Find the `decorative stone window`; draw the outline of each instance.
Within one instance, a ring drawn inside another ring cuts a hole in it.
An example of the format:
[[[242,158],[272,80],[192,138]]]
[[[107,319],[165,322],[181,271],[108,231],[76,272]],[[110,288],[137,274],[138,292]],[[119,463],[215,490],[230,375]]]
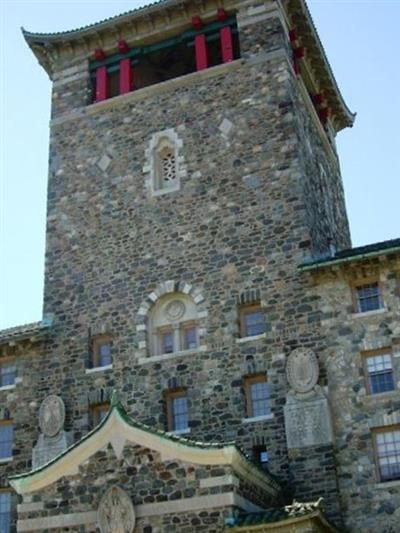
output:
[[[244,387],[246,403],[246,412],[247,418],[255,418],[264,417],[271,415],[270,394],[270,390],[266,374],[258,374],[256,375],[246,376],[244,379]]]
[[[168,391],[166,394],[167,418],[168,430],[175,433],[186,433],[190,431],[189,426],[188,400],[187,395],[187,391],[184,389],[177,389],[179,390]]]
[[[14,359],[8,359],[0,360],[0,387],[4,387],[11,386],[15,384],[16,372],[16,364]]]
[[[98,368],[110,366],[112,363],[112,356],[111,337],[107,335],[100,335],[92,338],[91,343],[91,347],[90,368]]]
[[[266,446],[264,445],[258,445],[253,447],[253,458],[254,462],[264,470],[268,470],[269,458]]]
[[[12,501],[12,495],[10,491],[4,489],[0,489],[0,533],[7,533],[11,532],[11,523]]]
[[[265,315],[261,307],[259,302],[254,302],[250,304],[241,305],[239,308],[240,336],[243,338],[256,336],[265,333],[266,329]]]
[[[400,426],[392,426],[374,430],[374,435],[375,455],[379,478],[381,482],[400,480]]]
[[[360,284],[355,285],[353,290],[355,313],[364,313],[376,310],[383,308],[383,303],[381,287],[378,281],[371,281],[371,282]]]
[[[102,421],[107,415],[110,410],[110,404],[108,403],[103,403],[101,404],[91,405],[90,407],[90,411],[91,425],[93,428],[95,427],[102,422]]]
[[[182,293],[172,293],[159,299],[155,305],[150,315],[149,342],[152,355],[171,354],[177,352],[196,349],[199,345],[197,319],[198,319],[196,305],[191,297]]]
[[[386,350],[380,350],[376,352],[364,354],[364,366],[367,383],[367,390],[369,394],[379,394],[395,390],[395,382],[393,372],[392,354]]]
[[[144,166],[143,170],[146,175],[146,187],[153,196],[169,193],[180,189],[180,181],[182,177],[186,176],[186,170],[184,166],[184,160],[181,154],[182,143],[174,129],[168,129],[154,134],[151,139],[149,147],[146,151],[147,164]]]
[[[14,426],[12,420],[6,420],[2,419],[4,420],[0,420],[0,460],[9,460],[12,458],[13,436],[14,430],[13,432]]]

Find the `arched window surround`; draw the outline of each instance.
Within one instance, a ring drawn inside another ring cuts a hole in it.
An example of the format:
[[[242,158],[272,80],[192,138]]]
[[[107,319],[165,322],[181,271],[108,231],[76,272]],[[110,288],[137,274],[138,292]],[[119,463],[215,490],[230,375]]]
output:
[[[169,280],[159,284],[142,302],[138,311],[137,320],[138,353],[139,359],[153,357],[169,357],[192,352],[206,351],[206,320],[208,313],[205,307],[205,300],[200,290],[185,282],[180,282]],[[157,313],[162,315],[167,306],[177,300],[188,306],[182,316],[174,322],[173,317],[169,323],[167,317],[160,318]],[[172,353],[165,353],[159,343],[163,326],[172,327],[174,342],[174,349]],[[195,326],[196,334],[196,348],[191,348],[185,345],[184,334],[184,328]]]
[[[181,186],[181,179],[187,175],[186,168],[184,164],[184,158],[182,154],[183,141],[178,136],[177,132],[172,128],[153,133],[146,154],[146,163],[142,170],[146,174],[145,185],[151,196],[157,196],[173,192],[179,190]]]

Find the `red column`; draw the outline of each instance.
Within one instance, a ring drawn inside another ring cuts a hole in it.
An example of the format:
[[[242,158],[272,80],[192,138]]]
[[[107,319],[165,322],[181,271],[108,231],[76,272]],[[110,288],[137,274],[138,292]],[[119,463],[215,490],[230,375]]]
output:
[[[122,59],[120,62],[120,68],[119,89],[119,93],[124,94],[128,93],[133,90],[133,70],[131,65],[131,61],[128,57],[128,59]]]
[[[207,49],[206,38],[204,34],[200,34],[195,36],[195,45],[196,65],[197,71],[203,70],[207,68],[208,66]],[[203,25],[201,18],[198,16],[192,17],[192,24],[196,31],[201,29]]]
[[[225,63],[233,61],[234,57],[233,52],[233,46],[232,31],[230,27],[226,25],[226,27],[221,28],[220,32],[221,50],[222,62]]]
[[[207,51],[206,38],[204,34],[195,36],[195,43],[196,63],[197,71],[207,69],[208,65]]]
[[[106,66],[101,66],[103,67],[99,67],[96,71],[96,102],[102,101],[106,99],[107,99],[107,71]]]

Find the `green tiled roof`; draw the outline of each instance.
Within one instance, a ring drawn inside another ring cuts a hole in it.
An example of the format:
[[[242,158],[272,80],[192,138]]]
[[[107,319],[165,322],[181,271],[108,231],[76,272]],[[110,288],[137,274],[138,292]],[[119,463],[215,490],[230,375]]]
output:
[[[312,270],[320,268],[327,267],[337,264],[357,261],[382,255],[396,253],[400,253],[400,239],[394,239],[363,246],[347,249],[337,252],[334,256],[327,258],[323,258],[305,263],[300,266],[301,270]]]
[[[72,30],[47,33],[40,33],[30,32],[22,28],[22,32],[27,39],[32,39],[41,38],[46,39],[54,37],[56,38],[61,36],[66,38],[71,37],[86,30],[101,29],[101,27],[107,25],[111,22],[119,23],[125,19],[130,17],[135,14],[140,14],[155,7],[161,6],[163,4],[176,4],[177,2],[173,0],[159,0],[128,11],[121,14],[104,19],[98,22],[77,28]]]

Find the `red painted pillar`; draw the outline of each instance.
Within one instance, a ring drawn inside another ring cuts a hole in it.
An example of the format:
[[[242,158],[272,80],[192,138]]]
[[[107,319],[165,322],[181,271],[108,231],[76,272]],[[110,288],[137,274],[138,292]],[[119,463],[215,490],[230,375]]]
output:
[[[101,66],[103,67],[99,67],[96,71],[96,102],[102,101],[106,99],[107,99],[108,95],[107,94],[107,70],[106,66]]]
[[[195,47],[196,63],[196,67],[197,71],[203,70],[208,68],[207,46],[206,42],[206,38],[204,34],[200,34],[195,36]],[[192,17],[192,23],[193,27],[197,30],[201,29],[203,24],[199,16]]]
[[[128,59],[122,59],[120,62],[120,68],[119,89],[119,93],[124,94],[128,93],[133,90],[133,70],[131,65],[131,61],[128,57]]]
[[[230,27],[226,25],[226,27],[221,28],[220,32],[221,50],[222,62],[225,63],[233,61],[234,57],[233,52],[233,46],[232,31]]]
[[[221,54],[222,62],[224,63],[233,61],[234,57],[233,52],[233,43],[232,32],[231,27],[228,26],[221,28],[220,33],[221,50]],[[227,20],[228,16],[227,12],[222,8],[218,8],[218,21],[223,22]]]

